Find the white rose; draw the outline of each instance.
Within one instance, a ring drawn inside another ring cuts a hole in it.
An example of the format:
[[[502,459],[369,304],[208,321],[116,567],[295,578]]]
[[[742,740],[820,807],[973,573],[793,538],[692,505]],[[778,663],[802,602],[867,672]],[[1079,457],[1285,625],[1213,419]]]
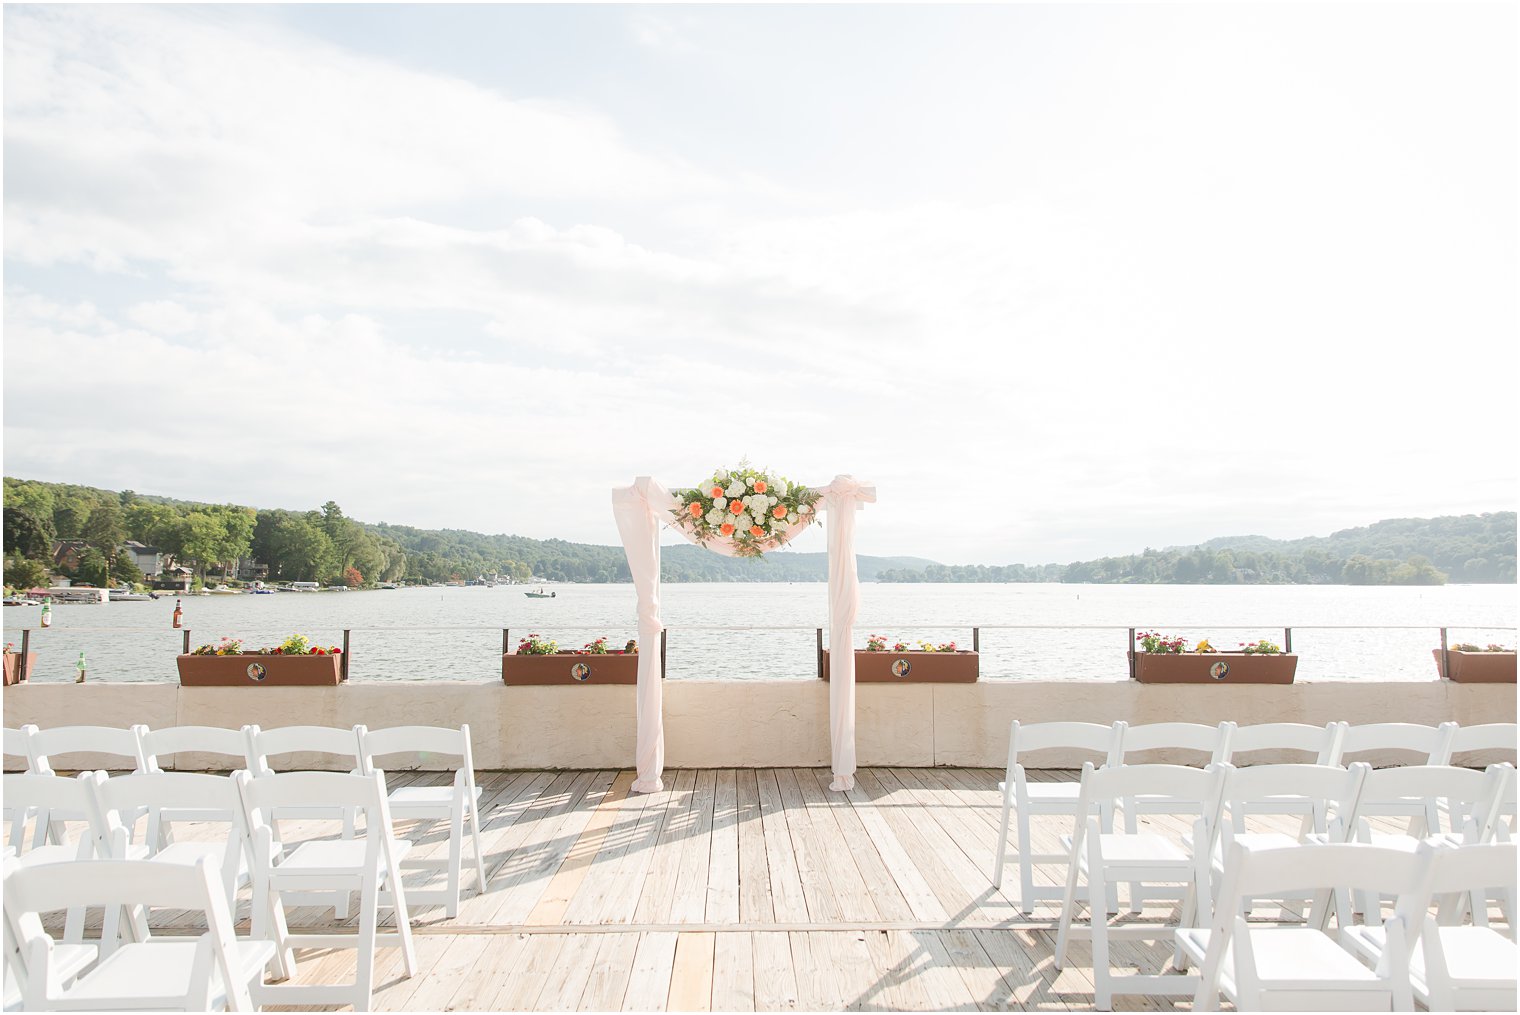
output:
[[[716,510],[721,511],[727,508],[727,498],[720,496],[715,498],[714,497],[713,505]]]
[[[798,520],[798,514],[795,512],[790,512],[787,516],[787,522],[790,524],[796,524]]]
[[[754,524],[753,518],[746,512],[736,516],[736,525],[741,529],[746,530]]]
[[[712,510],[707,513],[706,520],[709,525],[716,525],[721,523],[722,517],[722,511]]]
[[[775,496],[768,495],[766,499],[767,499],[767,506],[775,506],[778,502],[778,498]]]
[[[745,488],[742,482],[735,480],[727,488],[725,492],[731,498],[739,497],[744,494]]]
[[[811,513],[812,509],[810,505],[804,503],[798,506],[798,512],[801,514],[807,514]]]

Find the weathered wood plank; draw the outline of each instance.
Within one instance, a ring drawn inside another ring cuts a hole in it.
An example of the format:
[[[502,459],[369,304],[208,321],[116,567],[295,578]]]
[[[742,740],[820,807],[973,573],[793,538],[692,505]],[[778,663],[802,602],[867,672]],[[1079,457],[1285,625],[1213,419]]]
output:
[[[756,1011],[785,1011],[798,1010],[799,996],[789,934],[783,932],[757,931],[750,934],[756,975],[754,982]]]
[[[601,945],[600,935],[588,934],[562,934],[564,940],[556,959],[545,978],[536,1003],[536,1009],[542,1011],[574,1011],[579,1009],[580,1001],[597,961]]]
[[[627,796],[634,777],[633,772],[622,772],[615,777],[612,786],[597,806],[533,909],[526,918],[527,923],[538,925],[563,923],[572,898],[582,886],[593,863],[601,852],[609,831],[620,811],[620,805]]]
[[[772,906],[776,921],[803,922],[809,919],[808,908],[777,781],[776,773],[768,768],[756,771],[762,827],[766,849]]]
[[[688,769],[676,772],[671,800],[661,832],[653,850],[634,918],[638,923],[668,923],[674,905],[677,881],[686,837],[691,831],[697,771]]]
[[[914,919],[941,921],[948,917],[948,912],[915,864],[894,830],[894,823],[888,821],[883,808],[878,807],[872,791],[879,795],[880,788],[872,779],[869,789],[861,782],[869,772],[862,770],[857,773],[856,786],[847,793],[853,811],[874,843],[885,868],[908,905]]]
[[[672,969],[666,1010],[675,1011],[710,1011],[714,978],[715,935],[711,932],[679,933]]]
[[[516,975],[507,981],[496,997],[491,1009],[497,1011],[520,1010],[537,1010],[539,996],[556,966],[568,935],[556,934],[536,934],[528,936],[527,942],[518,954]]]
[[[708,924],[737,924],[740,918],[739,817],[737,797],[737,772],[726,768],[717,772],[712,820],[705,920]],[[748,954],[748,942],[744,952]]]
[[[814,922],[833,922],[843,918],[843,910],[834,890],[832,878],[833,872],[821,846],[814,834],[793,772],[789,769],[776,769],[775,775],[785,817],[809,915]]]
[[[681,923],[701,923],[705,919],[710,862],[712,832],[716,791],[716,771],[708,769],[698,773],[693,794],[690,815],[690,826],[684,839],[670,912],[670,921]]]
[[[666,1011],[678,934],[671,932],[652,932],[643,935],[638,945],[622,1008],[623,1011]]]
[[[915,914],[889,870],[875,840],[866,829],[848,796],[828,790],[831,774],[826,769],[814,769],[812,773],[817,796],[823,800],[834,823],[831,830],[836,829],[842,841],[842,847],[849,852],[863,883],[869,892],[878,918],[887,921],[905,921],[915,919]],[[815,824],[823,820],[815,816]]]
[[[738,812],[740,919],[744,924],[774,922],[774,912],[770,891],[770,874],[760,808],[758,784],[755,771],[750,768],[738,771],[736,792]]]
[[[634,932],[622,933],[605,933],[600,935],[601,941],[596,960],[586,981],[578,1009],[585,1011],[621,1011],[634,963],[640,935]]]
[[[712,994],[712,1011],[755,1011],[755,993],[753,947],[751,936],[748,932],[726,932],[715,935]],[[762,970],[762,975],[770,975],[770,970]]]
[[[486,948],[462,982],[448,1005],[449,1010],[468,1011],[494,1010],[497,998],[519,974],[520,958],[527,945],[530,935],[522,934],[479,934],[486,942]]]

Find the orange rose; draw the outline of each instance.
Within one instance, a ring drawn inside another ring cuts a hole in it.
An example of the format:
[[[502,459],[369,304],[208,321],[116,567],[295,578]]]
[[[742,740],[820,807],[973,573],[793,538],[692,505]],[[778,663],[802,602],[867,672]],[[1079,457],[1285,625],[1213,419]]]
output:
[[[720,533],[725,536],[729,536],[733,534],[735,527],[732,523],[724,522],[719,527]]]
[[[772,510],[772,514],[774,518],[779,519],[784,518],[787,513],[785,506],[777,504]]]
[[[689,513],[695,518],[700,518],[704,513],[704,512],[701,502],[692,502],[688,507]]]
[[[710,492],[710,495],[715,498],[725,495],[723,487],[718,486],[713,486]]]
[[[759,480],[754,483],[753,488],[756,493],[765,493],[767,489],[767,485],[763,480]]]
[[[744,506],[737,500],[733,500],[729,502],[729,509],[732,514],[737,515],[743,512]]]
[[[750,526],[750,534],[757,537],[765,535],[764,529],[758,525]]]

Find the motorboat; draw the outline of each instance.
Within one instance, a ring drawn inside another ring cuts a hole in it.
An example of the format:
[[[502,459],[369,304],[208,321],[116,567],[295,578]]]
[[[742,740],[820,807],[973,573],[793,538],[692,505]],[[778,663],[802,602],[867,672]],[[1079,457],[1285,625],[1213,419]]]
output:
[[[523,594],[528,598],[543,599],[549,599],[558,597],[556,592],[545,592],[540,590],[538,591],[528,591]]]
[[[139,593],[129,588],[114,588],[109,590],[108,596],[109,602],[133,602],[150,601],[154,598],[149,593]]]
[[[220,584],[206,590],[209,594],[218,595],[234,595],[243,594],[242,590],[231,588],[224,584]]]
[[[3,605],[8,606],[40,606],[42,601],[19,596],[13,596],[7,597],[3,600]]]

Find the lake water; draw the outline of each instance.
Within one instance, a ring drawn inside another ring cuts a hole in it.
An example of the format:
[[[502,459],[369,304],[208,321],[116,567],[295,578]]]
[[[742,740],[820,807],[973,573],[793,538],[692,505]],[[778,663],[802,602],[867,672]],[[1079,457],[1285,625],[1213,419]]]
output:
[[[1264,636],[1281,644],[1287,626],[1299,659],[1298,679],[1435,680],[1431,649],[1439,645],[1438,627],[1448,627],[1450,640],[1513,645],[1519,598],[1516,585],[1459,585],[1423,588],[1292,586],[1139,586],[1038,584],[867,584],[855,635],[858,648],[869,634],[971,645],[973,626],[981,626],[982,679],[1119,679],[1127,676],[1128,627],[1204,638],[1223,650]],[[330,593],[184,597],[185,622],[196,645],[230,635],[251,647],[275,644],[297,631],[322,644],[341,644],[343,629],[351,629],[351,680],[499,679],[502,628],[510,629],[512,643],[530,631],[575,647],[602,635],[616,646],[635,636],[632,585],[553,585],[554,600],[528,599],[522,586],[408,589]],[[662,591],[670,679],[814,679],[816,628],[827,624],[827,585],[799,584],[669,584]],[[171,629],[172,596],[151,602],[56,606],[51,630],[38,630],[40,607],[7,607],[3,613],[5,639],[20,648],[21,628],[31,628],[36,681],[72,681],[79,652],[85,651],[90,681],[173,681],[182,632]]]

